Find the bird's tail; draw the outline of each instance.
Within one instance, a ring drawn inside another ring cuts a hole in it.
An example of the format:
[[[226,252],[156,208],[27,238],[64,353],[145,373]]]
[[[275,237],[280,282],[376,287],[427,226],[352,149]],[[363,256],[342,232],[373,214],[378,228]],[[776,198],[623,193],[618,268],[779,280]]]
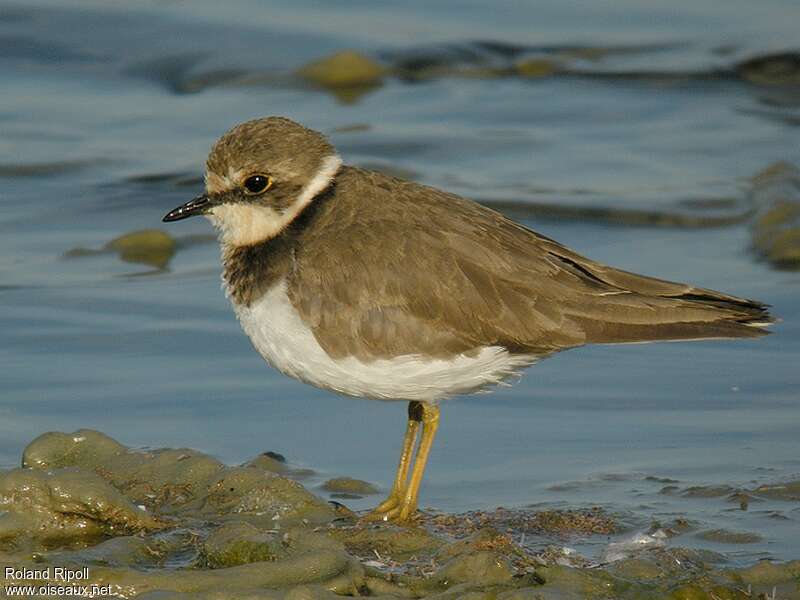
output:
[[[769,306],[763,303],[685,284],[648,277],[613,268],[591,261],[564,248],[551,249],[551,254],[581,272],[583,276],[597,283],[591,302],[577,302],[574,307],[565,307],[565,311],[575,323],[580,326],[586,337],[585,343],[627,343],[675,340],[694,340],[720,338],[756,338],[770,333],[764,328],[776,321],[769,311]]]

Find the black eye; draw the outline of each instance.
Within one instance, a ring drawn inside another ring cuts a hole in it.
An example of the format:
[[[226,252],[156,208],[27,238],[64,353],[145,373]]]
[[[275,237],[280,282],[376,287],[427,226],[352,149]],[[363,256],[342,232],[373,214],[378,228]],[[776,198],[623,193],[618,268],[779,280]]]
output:
[[[272,183],[272,180],[269,176],[261,174],[257,174],[249,177],[244,181],[244,187],[247,194],[258,194],[262,193],[271,187]]]

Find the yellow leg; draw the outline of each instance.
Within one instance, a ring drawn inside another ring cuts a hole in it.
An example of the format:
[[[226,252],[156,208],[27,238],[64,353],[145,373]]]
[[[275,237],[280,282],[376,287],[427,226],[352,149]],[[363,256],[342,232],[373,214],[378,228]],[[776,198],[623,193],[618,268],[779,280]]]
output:
[[[405,496],[395,520],[400,521],[406,521],[413,516],[417,509],[419,489],[422,481],[429,454],[439,425],[440,410],[437,405],[422,402],[423,412],[421,438],[410,480],[407,487]]]
[[[401,452],[400,460],[393,485],[389,494],[385,501],[380,504],[368,517],[373,518],[381,519],[383,515],[398,505],[402,500],[405,495],[408,473],[415,444],[420,424],[419,420],[412,418],[412,410],[409,406],[409,418]]]
[[[409,407],[409,421],[395,481],[388,498],[366,517],[366,520],[389,520],[400,522],[409,520],[416,511],[419,491],[428,457],[438,426],[440,410],[437,406],[424,402],[410,402]],[[410,481],[407,480],[412,454],[420,425],[422,429],[421,437],[415,459]]]

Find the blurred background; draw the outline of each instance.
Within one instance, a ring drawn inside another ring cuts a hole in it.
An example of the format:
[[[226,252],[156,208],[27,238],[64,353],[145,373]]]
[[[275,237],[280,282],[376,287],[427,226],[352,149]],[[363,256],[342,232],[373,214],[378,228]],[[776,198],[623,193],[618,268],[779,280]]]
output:
[[[504,506],[605,506],[642,523],[684,514],[704,525],[754,533],[751,543],[718,547],[736,560],[797,557],[799,503],[781,500],[741,505],[732,492],[800,478],[799,315],[800,251],[800,90],[799,7],[796,0],[733,0],[493,2],[412,0],[406,3],[212,0],[134,2],[2,0],[0,9],[0,467],[16,466],[24,444],[43,431],[94,427],[134,447],[188,446],[210,452],[232,465],[271,449],[324,478],[347,474],[389,488],[404,426],[405,404],[349,400],[302,385],[269,369],[250,347],[220,289],[218,249],[209,225],[199,218],[166,227],[161,215],[201,191],[203,162],[211,143],[234,123],[260,116],[282,114],[328,134],[346,161],[423,182],[485,202],[590,257],[632,270],[768,301],[783,320],[765,340],[598,347],[574,350],[537,365],[515,387],[446,403],[421,502],[447,512]],[[718,494],[685,493],[694,486],[717,486]],[[370,498],[350,503],[356,510],[376,503]]]

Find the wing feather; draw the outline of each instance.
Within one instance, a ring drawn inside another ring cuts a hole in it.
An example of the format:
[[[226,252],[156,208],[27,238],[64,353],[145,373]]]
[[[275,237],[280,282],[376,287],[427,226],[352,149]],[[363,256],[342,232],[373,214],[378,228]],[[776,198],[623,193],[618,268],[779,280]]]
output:
[[[289,294],[322,346],[334,357],[353,355],[365,360],[412,354],[443,358],[497,344],[518,352],[539,356],[591,342],[628,342],[667,339],[758,336],[761,332],[747,324],[770,319],[763,304],[683,284],[633,274],[592,261],[474,202],[435,189],[348,167],[340,173],[334,191],[314,217],[317,221],[299,243]]]

